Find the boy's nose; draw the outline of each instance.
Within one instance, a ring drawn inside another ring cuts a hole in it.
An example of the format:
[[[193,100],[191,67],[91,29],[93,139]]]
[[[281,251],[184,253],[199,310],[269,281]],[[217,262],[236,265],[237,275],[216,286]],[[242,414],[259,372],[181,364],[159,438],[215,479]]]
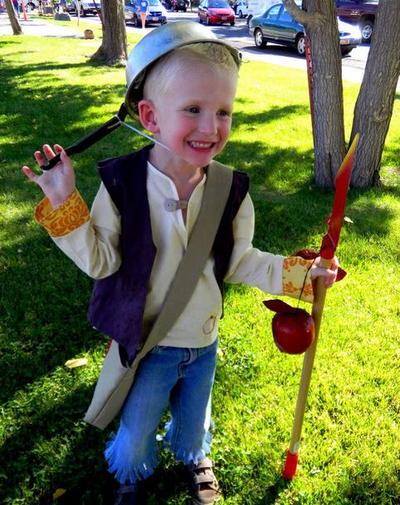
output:
[[[212,113],[208,114],[203,114],[200,120],[199,129],[200,132],[206,134],[211,135],[216,133],[217,131],[217,123],[215,115]]]

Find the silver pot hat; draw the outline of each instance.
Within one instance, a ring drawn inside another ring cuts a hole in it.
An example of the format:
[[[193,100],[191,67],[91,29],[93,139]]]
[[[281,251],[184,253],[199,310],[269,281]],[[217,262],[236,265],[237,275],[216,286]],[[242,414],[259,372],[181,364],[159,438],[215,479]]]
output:
[[[150,66],[163,56],[171,51],[186,45],[203,42],[220,44],[226,47],[230,52],[234,60],[239,68],[241,61],[241,55],[236,49],[218,38],[213,32],[204,26],[192,21],[179,21],[165,24],[154,30],[149,33],[139,41],[129,54],[126,70],[127,90],[125,98],[125,104],[128,111],[131,116],[137,115],[137,104],[142,98],[144,81]]]

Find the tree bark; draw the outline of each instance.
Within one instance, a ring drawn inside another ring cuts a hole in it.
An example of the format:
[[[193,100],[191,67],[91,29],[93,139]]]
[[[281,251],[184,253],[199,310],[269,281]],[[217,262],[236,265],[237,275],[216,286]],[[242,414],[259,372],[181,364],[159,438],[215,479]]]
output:
[[[380,184],[380,170],[382,154],[387,133],[392,115],[397,83],[400,75],[400,8],[398,4],[399,0],[380,0],[374,27],[374,31],[363,80],[355,108],[351,139],[359,132],[360,136],[352,174],[351,185],[357,187],[365,187],[376,186]]]
[[[314,172],[316,185],[323,188],[333,188],[337,172],[345,155],[345,150],[341,59],[336,12],[335,0],[307,0],[306,4],[307,12],[302,11],[295,5],[294,0],[283,0],[289,12],[304,26],[311,45],[313,93],[311,98],[314,117],[313,125],[314,155]]]
[[[91,61],[98,61],[110,66],[119,65],[125,65],[127,57],[127,42],[123,0],[102,0],[103,38],[102,43],[98,50],[90,58]]]
[[[6,0],[6,2],[5,2],[8,15],[13,32],[13,35],[21,35],[23,32],[15,11],[11,0]]]

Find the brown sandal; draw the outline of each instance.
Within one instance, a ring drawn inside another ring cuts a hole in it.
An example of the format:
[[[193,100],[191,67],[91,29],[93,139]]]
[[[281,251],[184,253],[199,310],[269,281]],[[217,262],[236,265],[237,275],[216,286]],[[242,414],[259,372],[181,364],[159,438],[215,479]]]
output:
[[[205,458],[197,464],[192,463],[186,466],[188,474],[188,478],[193,495],[192,505],[212,505],[221,498],[220,487],[212,469],[214,465],[211,459]]]

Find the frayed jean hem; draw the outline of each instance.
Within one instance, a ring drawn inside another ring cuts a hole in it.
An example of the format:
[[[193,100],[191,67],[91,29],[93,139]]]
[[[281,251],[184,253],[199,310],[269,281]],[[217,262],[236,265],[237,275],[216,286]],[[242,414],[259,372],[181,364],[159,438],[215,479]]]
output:
[[[168,430],[164,438],[163,445],[164,448],[168,448],[175,456],[175,460],[182,462],[186,465],[193,463],[197,465],[200,461],[204,459],[211,451],[210,447],[212,440],[212,435],[210,431],[207,432],[205,436],[201,448],[196,448],[186,449],[179,447],[179,444],[175,444],[171,441],[172,437],[170,430],[169,432]],[[167,423],[168,428],[170,423]]]
[[[110,474],[114,474],[114,478],[121,484],[133,484],[146,479],[152,475],[158,465],[159,461],[156,455],[150,455],[147,459],[147,461],[143,461],[139,464],[135,466],[131,464],[126,464],[126,459],[122,456],[120,451],[115,442],[116,437],[114,436],[107,444],[104,453],[105,458],[108,464],[108,471]]]

